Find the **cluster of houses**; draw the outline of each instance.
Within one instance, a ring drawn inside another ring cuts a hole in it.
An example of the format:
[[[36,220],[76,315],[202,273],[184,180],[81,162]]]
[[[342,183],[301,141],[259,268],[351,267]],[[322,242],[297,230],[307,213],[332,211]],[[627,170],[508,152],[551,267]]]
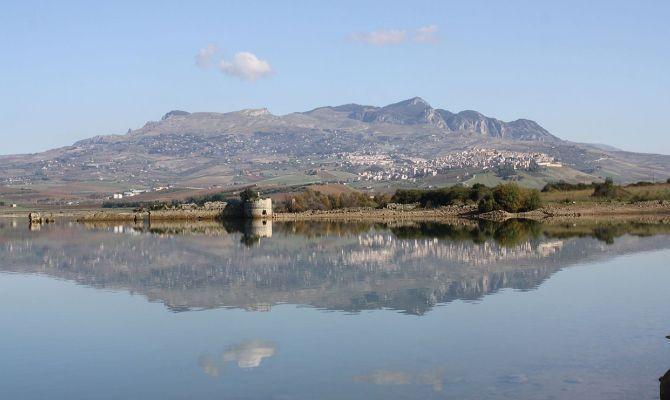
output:
[[[342,159],[347,167],[357,173],[359,181],[385,181],[402,180],[415,181],[419,178],[429,177],[455,169],[474,169],[489,170],[504,166],[510,167],[516,170],[529,170],[535,166],[544,167],[559,167],[563,165],[553,157],[541,152],[524,152],[479,148],[454,152],[432,159],[408,156],[400,154],[392,156],[385,154],[345,153],[337,154],[338,158]]]
[[[132,189],[122,192],[118,193],[114,193],[111,198],[114,199],[120,199],[132,197],[145,193],[162,191],[171,188],[171,186],[158,186],[160,187],[155,187],[151,189]]]

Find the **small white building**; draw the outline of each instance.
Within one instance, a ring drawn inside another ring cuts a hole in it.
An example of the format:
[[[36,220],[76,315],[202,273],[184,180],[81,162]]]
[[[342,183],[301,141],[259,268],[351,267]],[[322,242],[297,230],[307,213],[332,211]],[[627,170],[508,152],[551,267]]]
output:
[[[17,208],[17,204],[13,203],[12,205],[11,203],[11,208]]]
[[[123,198],[123,194],[119,193],[115,193],[114,195],[113,193],[113,199],[121,199]]]

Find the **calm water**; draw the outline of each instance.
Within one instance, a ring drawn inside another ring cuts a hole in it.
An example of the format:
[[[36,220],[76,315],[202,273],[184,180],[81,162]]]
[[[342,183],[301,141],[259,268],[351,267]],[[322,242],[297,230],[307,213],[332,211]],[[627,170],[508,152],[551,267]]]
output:
[[[658,399],[660,378],[670,366],[670,315],[667,308],[670,303],[670,226],[637,224],[549,226],[512,221],[505,224],[452,224],[280,223],[129,226],[62,224],[28,228],[22,221],[0,220],[0,399],[588,399]]]

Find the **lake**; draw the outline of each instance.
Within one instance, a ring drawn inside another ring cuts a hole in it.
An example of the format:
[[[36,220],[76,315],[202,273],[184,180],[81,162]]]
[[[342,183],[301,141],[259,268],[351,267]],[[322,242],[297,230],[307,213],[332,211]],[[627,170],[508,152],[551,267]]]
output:
[[[659,379],[670,367],[670,313],[670,262],[670,224],[621,223],[544,225],[521,220],[499,224],[462,221],[452,223],[280,222],[246,222],[133,225],[59,223],[29,226],[22,220],[0,219],[0,399],[593,399],[659,399]]]

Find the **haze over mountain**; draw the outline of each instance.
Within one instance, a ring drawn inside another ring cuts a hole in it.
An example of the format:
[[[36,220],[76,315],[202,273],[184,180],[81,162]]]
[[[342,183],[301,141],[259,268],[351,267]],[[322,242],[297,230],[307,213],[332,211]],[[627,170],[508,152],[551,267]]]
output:
[[[670,156],[626,152],[611,147],[568,142],[556,137],[534,121],[523,119],[506,122],[471,110],[453,112],[433,107],[421,98],[416,97],[382,107],[354,104],[322,107],[280,116],[271,114],[267,109],[249,109],[226,113],[170,111],[158,121],[148,122],[142,127],[122,135],[95,136],[68,146],[40,153],[0,157],[0,183],[11,184],[74,182],[104,182],[112,184],[152,186],[163,184],[196,185],[259,183],[263,184],[300,183],[300,177],[311,176],[315,179],[357,182],[362,172],[374,169],[375,165],[357,165],[350,160],[356,155],[380,155],[391,157],[384,165],[407,166],[432,171],[432,161],[477,148],[513,152],[497,157],[507,163],[528,156],[532,163],[536,154],[550,160],[545,167],[533,169],[533,184],[543,181],[561,179],[585,181],[610,176],[619,181],[648,180],[652,177],[670,177]],[[449,175],[450,167],[435,167],[435,174],[421,175],[410,179],[415,185],[447,183],[438,178]],[[476,163],[468,164],[466,160],[458,169],[457,182],[492,169]]]

